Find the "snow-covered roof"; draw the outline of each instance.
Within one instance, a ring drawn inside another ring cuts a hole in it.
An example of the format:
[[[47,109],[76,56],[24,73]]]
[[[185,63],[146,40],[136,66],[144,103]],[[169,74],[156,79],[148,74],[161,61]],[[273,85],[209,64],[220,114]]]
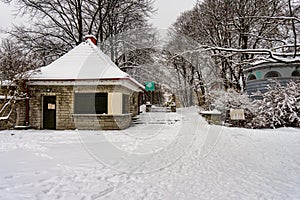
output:
[[[88,38],[85,42],[83,42],[67,53],[47,66],[40,68],[39,72],[36,72],[30,75],[28,79],[30,81],[65,81],[88,80],[128,80],[140,89],[145,87],[132,78],[126,73],[122,71],[114,64],[110,58],[106,55]]]
[[[101,50],[88,39],[84,42],[83,42],[67,53],[47,66],[40,68],[40,72],[34,74],[30,76],[29,80],[65,80],[88,79],[107,79],[126,78],[130,76],[121,70],[112,62],[108,56],[104,54]]]

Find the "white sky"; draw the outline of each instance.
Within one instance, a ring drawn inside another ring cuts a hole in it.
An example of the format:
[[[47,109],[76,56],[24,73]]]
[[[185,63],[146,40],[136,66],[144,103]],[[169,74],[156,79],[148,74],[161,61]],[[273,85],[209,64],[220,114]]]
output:
[[[12,12],[10,7],[5,4],[1,2],[0,3],[0,28],[8,27],[12,22],[13,20]]]
[[[176,18],[183,12],[190,9],[195,5],[196,1],[197,0],[155,0],[155,1],[154,5],[157,10],[156,15],[155,13],[150,21],[150,22],[154,24],[157,28],[161,29],[165,29],[169,28],[171,24],[175,22]]]
[[[154,5],[157,10],[157,11],[151,18],[150,23],[154,24],[154,26],[160,29],[165,29],[169,28],[170,25],[175,22],[176,18],[184,11],[191,9],[195,4],[197,0],[155,0],[155,1]],[[0,29],[6,29],[10,27],[11,27],[12,23],[18,24],[23,20],[19,18],[16,19],[13,15],[14,11],[14,10],[13,6],[8,6],[0,1]],[[0,34],[0,37],[3,37],[3,34]]]

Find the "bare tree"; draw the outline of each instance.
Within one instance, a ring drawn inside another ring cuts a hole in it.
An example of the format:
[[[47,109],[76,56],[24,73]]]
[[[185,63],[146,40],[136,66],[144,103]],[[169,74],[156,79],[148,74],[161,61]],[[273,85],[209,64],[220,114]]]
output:
[[[182,14],[174,24],[172,29],[173,35],[183,35],[196,41],[194,49],[188,48],[181,54],[186,54],[190,52],[205,52],[209,51],[214,61],[214,66],[218,67],[219,76],[221,77],[225,89],[229,88],[233,88],[239,91],[243,90],[245,83],[245,79],[243,73],[243,68],[256,60],[265,59],[272,59],[276,61],[291,62],[297,61],[299,46],[297,43],[297,27],[299,27],[299,5],[291,4],[291,0],[222,0],[218,1],[208,0],[199,1],[193,9]],[[295,58],[288,59],[291,55]],[[295,39],[291,42],[291,38]]]
[[[55,56],[59,56],[83,41],[84,34],[93,34],[99,39],[100,43],[126,30],[143,26],[146,18],[154,11],[152,5],[154,0],[141,0],[139,1],[131,0],[46,0],[40,1],[30,0],[1,0],[7,3],[15,2],[18,6],[18,15],[29,16],[31,27],[16,27],[9,32],[14,36],[18,41],[28,48],[32,49],[37,52],[41,52],[51,60]],[[113,57],[113,47],[111,56]]]
[[[3,40],[1,45],[0,48],[0,67],[1,79],[7,81],[13,81],[17,80],[20,76],[25,76],[26,73],[31,70],[35,69],[36,67],[41,65],[41,62],[39,58],[38,59],[39,55],[35,55],[30,52],[31,51],[26,52],[21,50],[23,49],[13,42],[9,40]]]
[[[26,96],[26,90],[25,85],[22,78],[26,78],[30,73],[33,73],[35,68],[41,64],[37,56],[29,52],[25,52],[17,45],[8,40],[3,40],[0,49],[0,86],[1,94],[4,95],[1,102],[0,107],[0,121],[9,119],[10,115],[12,112],[14,103],[15,103],[17,98]]]

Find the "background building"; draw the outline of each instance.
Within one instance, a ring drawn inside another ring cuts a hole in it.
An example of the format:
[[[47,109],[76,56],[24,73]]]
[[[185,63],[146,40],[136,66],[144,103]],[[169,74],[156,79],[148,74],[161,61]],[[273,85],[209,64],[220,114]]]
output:
[[[252,65],[245,69],[244,68],[244,72],[246,79],[246,89],[245,87],[246,92],[250,95],[261,93],[265,93],[267,90],[267,86],[271,84],[274,84],[274,80],[277,80],[281,85],[285,85],[292,80],[296,81],[300,79],[300,63],[289,63],[269,62],[259,62],[259,63]],[[255,98],[259,98],[259,96],[252,96]]]

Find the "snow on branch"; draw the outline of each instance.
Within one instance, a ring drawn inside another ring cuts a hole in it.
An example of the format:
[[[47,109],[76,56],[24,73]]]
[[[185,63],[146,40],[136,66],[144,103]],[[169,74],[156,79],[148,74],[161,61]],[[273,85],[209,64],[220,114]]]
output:
[[[13,111],[13,106],[11,105],[15,103],[15,98],[11,98],[10,100],[3,105],[0,111],[0,115],[4,115],[6,116],[1,116],[0,119],[0,121],[4,120],[8,120],[11,115]],[[9,108],[9,112],[8,113],[6,112]]]
[[[272,49],[243,49],[231,48],[217,47],[209,46],[203,45],[205,46],[201,46],[196,50],[193,51],[209,51],[209,50],[213,51],[228,52],[235,53],[248,54],[263,55],[267,55],[272,59],[275,61],[281,62],[288,63],[300,62],[300,57],[290,58],[285,57],[285,56],[289,56],[289,53],[284,53],[274,52],[273,50],[277,49],[277,47],[276,47]],[[289,45],[284,45],[279,48],[290,47],[290,45]],[[295,45],[299,48],[300,44]]]
[[[245,19],[249,18],[247,19],[251,18],[264,19],[280,20],[294,20],[298,22],[300,22],[300,19],[296,17],[284,16],[275,16],[277,17],[273,16],[246,16],[242,17],[237,17],[234,19]]]
[[[251,36],[256,38],[262,40],[273,42],[279,42],[285,44],[283,45],[288,45],[287,42],[287,41],[276,38],[268,38],[260,36],[255,34],[247,33],[241,33],[246,36]],[[289,45],[289,46],[294,47],[294,44],[293,46]]]

